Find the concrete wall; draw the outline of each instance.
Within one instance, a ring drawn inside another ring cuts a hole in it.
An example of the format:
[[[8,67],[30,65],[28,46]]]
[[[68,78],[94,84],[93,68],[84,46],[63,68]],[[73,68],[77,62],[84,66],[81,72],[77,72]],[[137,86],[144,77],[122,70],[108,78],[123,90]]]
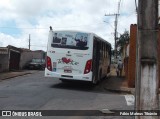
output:
[[[20,65],[20,69],[23,69],[27,62],[28,64],[29,60],[30,62],[32,58],[32,52],[30,51],[26,51],[28,52],[21,52]]]
[[[28,62],[29,62],[34,58],[46,59],[45,58],[44,53],[46,52],[40,51],[23,51],[21,52],[20,65],[20,69],[23,69]]]
[[[129,57],[125,57],[124,60],[124,71],[125,79],[128,80],[128,65]]]
[[[159,89],[160,87],[160,25],[159,25],[158,38],[158,72],[159,84]]]
[[[126,79],[127,77],[126,73],[128,73],[125,71],[128,71],[128,62],[127,49],[128,43],[124,45],[122,54],[121,58],[122,56],[123,65],[124,63],[123,73],[122,73],[125,77]]]
[[[7,71],[9,71],[9,55],[7,54],[0,54],[0,72]]]

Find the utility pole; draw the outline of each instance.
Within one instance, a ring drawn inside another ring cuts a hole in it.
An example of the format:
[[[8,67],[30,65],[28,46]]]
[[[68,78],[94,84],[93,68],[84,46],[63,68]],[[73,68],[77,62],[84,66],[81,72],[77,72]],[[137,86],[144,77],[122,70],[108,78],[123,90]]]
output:
[[[115,25],[114,36],[115,43],[114,52],[114,58],[116,61],[117,63],[117,42],[116,44],[117,40],[117,32],[118,18],[119,14],[120,16],[119,12],[120,8],[120,4],[121,0],[120,0],[118,4],[118,9],[117,13],[111,14],[105,14],[105,16],[115,16],[115,20],[114,25]]]
[[[29,51],[30,49],[30,33],[29,35]]]
[[[158,74],[158,62],[157,55],[158,55],[157,51],[158,43],[157,45],[158,37],[158,0],[139,0],[138,15],[138,23],[137,42],[136,47],[137,51],[136,62],[136,88],[135,86],[136,91],[135,96],[136,100],[135,109],[136,111],[141,110],[158,110],[159,108],[158,86],[159,81]],[[158,119],[158,116],[135,116],[135,119]]]

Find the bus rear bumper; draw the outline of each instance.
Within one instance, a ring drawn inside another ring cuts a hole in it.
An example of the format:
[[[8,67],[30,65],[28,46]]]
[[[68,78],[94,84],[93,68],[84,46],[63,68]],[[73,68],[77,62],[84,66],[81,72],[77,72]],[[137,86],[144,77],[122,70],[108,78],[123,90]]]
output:
[[[45,69],[45,77],[50,77],[62,79],[76,80],[87,81],[92,81],[92,72],[90,72],[87,74],[76,75],[68,74],[64,73],[66,74],[61,74],[54,72],[48,71],[50,70]]]

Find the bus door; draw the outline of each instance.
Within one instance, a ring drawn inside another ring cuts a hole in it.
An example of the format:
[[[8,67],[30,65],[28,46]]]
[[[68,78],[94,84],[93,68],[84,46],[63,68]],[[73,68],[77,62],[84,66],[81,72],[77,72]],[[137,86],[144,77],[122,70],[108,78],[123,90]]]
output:
[[[96,80],[98,80],[98,73],[99,69],[100,57],[100,43],[95,39],[94,38],[94,42],[93,55],[93,61],[94,59],[93,64],[94,69],[93,72],[94,70],[93,74],[95,75]]]

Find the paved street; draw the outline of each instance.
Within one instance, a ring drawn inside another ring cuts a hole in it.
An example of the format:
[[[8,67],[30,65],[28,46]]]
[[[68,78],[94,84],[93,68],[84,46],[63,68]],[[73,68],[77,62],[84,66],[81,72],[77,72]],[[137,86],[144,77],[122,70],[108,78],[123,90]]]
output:
[[[105,90],[100,87],[103,85],[103,81],[100,85],[96,86],[93,86],[85,82],[81,82],[63,83],[59,80],[44,77],[44,71],[40,71],[33,74],[29,74],[27,75],[14,78],[1,81],[0,84],[0,109],[3,110],[58,110],[100,110],[105,109],[114,110],[114,109],[118,110],[122,110],[133,109],[133,105],[129,106],[127,105],[126,100],[124,95],[110,92]],[[61,119],[61,118],[66,119],[131,119],[134,117],[126,117],[128,116],[123,117],[119,117],[113,116],[115,117],[103,116],[71,116],[63,117],[65,116],[61,116],[57,117],[53,118]],[[45,119],[44,118],[48,119],[49,117],[41,117],[41,119]],[[24,118],[30,119],[30,117],[26,117]],[[16,119],[18,118],[16,117],[11,117]],[[35,118],[39,119],[40,117]]]

